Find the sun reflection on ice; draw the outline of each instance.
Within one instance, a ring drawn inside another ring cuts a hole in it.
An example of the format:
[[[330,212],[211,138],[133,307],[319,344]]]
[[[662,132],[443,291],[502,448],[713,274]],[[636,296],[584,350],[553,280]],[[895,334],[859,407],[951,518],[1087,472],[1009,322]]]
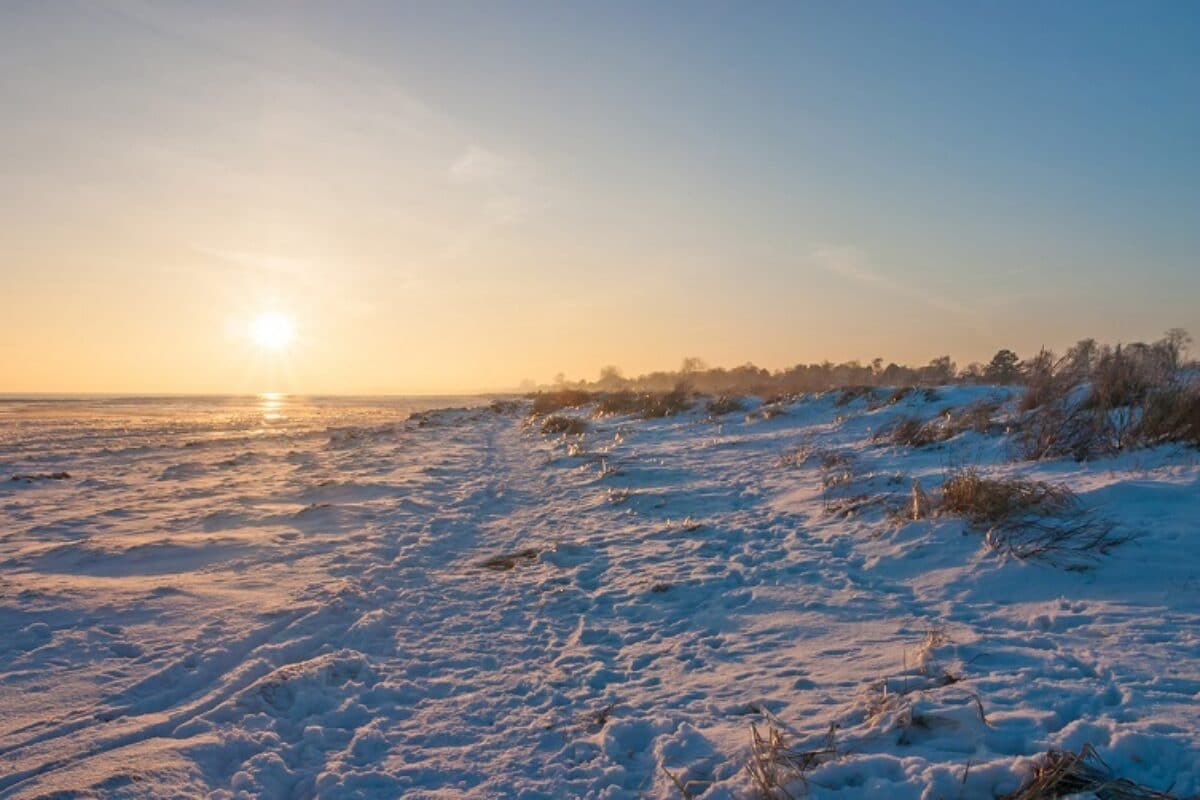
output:
[[[258,394],[258,409],[264,423],[270,423],[283,421],[287,419],[284,409],[286,395],[274,391]]]

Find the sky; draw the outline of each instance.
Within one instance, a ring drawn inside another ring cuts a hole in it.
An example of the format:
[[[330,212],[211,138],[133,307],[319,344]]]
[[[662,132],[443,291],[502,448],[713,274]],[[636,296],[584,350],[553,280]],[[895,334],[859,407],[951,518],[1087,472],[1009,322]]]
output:
[[[610,363],[630,374],[677,367],[684,355],[731,367],[749,361],[772,369],[826,359],[922,363],[946,353],[963,365],[1006,347],[1023,354],[1090,336],[1105,341],[1150,340],[1172,326],[1200,330],[1200,5],[1188,2],[539,3],[517,2],[84,2],[12,0],[0,11],[0,392],[191,392],[442,393],[498,390],[555,376],[592,377]],[[281,341],[262,341],[263,319],[287,321]]]

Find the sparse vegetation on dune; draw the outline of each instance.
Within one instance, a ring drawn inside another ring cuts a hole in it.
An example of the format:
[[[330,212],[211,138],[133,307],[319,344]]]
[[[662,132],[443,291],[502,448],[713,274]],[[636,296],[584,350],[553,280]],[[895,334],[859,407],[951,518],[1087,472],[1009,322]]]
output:
[[[993,417],[1000,407],[1000,403],[993,401],[979,401],[958,409],[948,408],[933,418],[926,420],[910,415],[901,416],[875,435],[876,440],[885,439],[896,445],[915,447],[922,447],[946,441],[967,431],[985,434],[993,432],[998,426],[993,423]]]
[[[539,551],[532,548],[528,548],[518,551],[497,555],[480,562],[479,566],[485,569],[498,572],[510,571],[520,563],[531,561],[537,558]]]
[[[1143,403],[1159,388],[1169,384],[1186,371],[1184,357],[1190,337],[1181,329],[1173,329],[1157,342],[1107,346],[1086,338],[1072,347],[1062,359],[1046,349],[1023,361],[1010,349],[1000,349],[988,364],[973,363],[960,370],[950,356],[937,357],[924,366],[906,366],[875,359],[866,365],[857,361],[801,364],[774,372],[749,363],[735,368],[708,367],[700,358],[686,358],[678,371],[658,371],[627,379],[616,366],[605,366],[598,381],[560,382],[560,388],[535,395],[535,413],[551,413],[564,407],[583,405],[596,399],[616,406],[601,413],[634,413],[625,409],[646,395],[670,394],[681,382],[697,393],[719,397],[758,396],[766,401],[795,398],[799,395],[839,390],[835,403],[842,407],[863,396],[872,407],[895,404],[919,389],[930,403],[938,398],[934,387],[953,384],[1023,385],[1027,388],[1020,405],[1023,412],[1043,407],[1081,384],[1091,384],[1097,407],[1119,408]],[[882,387],[892,389],[884,399],[875,392]]]
[[[885,434],[888,439],[894,444],[913,447],[923,447],[934,443],[942,439],[940,427],[935,420],[924,421],[917,417],[911,416],[899,417]]]
[[[1200,379],[1193,368],[1185,367],[1181,356],[1190,337],[1176,329],[1154,344],[1102,347],[1089,340],[1079,343],[1060,359],[1044,350],[1025,368],[1028,386],[1020,406],[1023,416],[1018,420],[1017,441],[1020,454],[1029,459],[1072,457],[1078,460],[1112,454],[1131,447],[1173,442],[1200,445]]]

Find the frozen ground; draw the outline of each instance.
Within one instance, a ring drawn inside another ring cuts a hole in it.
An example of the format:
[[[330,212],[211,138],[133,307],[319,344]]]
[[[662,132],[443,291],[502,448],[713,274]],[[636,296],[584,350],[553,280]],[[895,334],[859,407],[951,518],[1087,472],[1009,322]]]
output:
[[[1015,790],[1046,748],[1094,745],[1115,773],[1183,797],[1200,792],[1200,462],[1196,450],[1161,448],[1093,462],[1014,463],[1005,434],[967,432],[933,448],[909,449],[871,440],[899,414],[929,417],[998,391],[959,388],[872,409],[866,397],[838,407],[833,395],[796,401],[775,418],[706,420],[703,408],[667,420],[596,419],[583,437],[546,437],[515,415],[481,409],[436,411],[409,419],[404,404],[306,404],[284,399],[244,408],[199,400],[184,410],[140,403],[7,405],[0,417],[0,796],[35,797],[61,791],[120,797],[680,797],[670,773],[699,798],[750,796],[750,726],[779,729],[797,749],[821,748],[833,724],[835,752],[791,789],[813,797],[990,798]],[[949,517],[895,522],[884,506],[904,503],[914,477],[933,495],[948,467],[965,464],[1069,484],[1092,513],[1135,537],[1083,572],[1010,559],[985,548],[980,533]]]

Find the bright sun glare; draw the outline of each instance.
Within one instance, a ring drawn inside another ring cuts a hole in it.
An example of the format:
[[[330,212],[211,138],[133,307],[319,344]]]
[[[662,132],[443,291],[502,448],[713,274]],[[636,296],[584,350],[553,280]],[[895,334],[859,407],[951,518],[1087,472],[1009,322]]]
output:
[[[267,312],[261,314],[254,319],[250,327],[251,338],[263,349],[271,351],[280,351],[286,348],[292,341],[295,335],[295,329],[291,320],[286,316],[277,312]]]

